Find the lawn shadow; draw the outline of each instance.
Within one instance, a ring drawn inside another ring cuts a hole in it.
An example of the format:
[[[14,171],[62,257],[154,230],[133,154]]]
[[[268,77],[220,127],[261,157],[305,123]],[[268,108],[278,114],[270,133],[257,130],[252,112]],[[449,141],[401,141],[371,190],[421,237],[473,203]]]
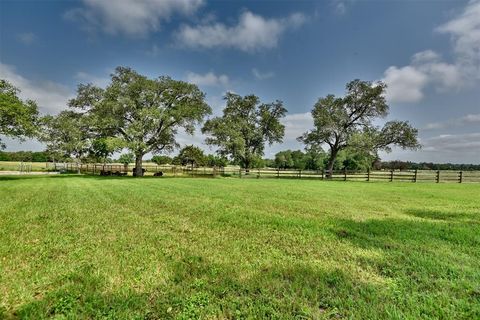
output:
[[[438,307],[438,314],[434,309],[428,310],[434,318],[475,318],[480,316],[480,309],[475,311],[472,307],[479,296],[478,272],[480,257],[478,249],[480,245],[480,229],[478,225],[460,220],[461,215],[448,216],[454,223],[443,220],[424,219],[420,220],[391,218],[360,221],[348,220],[336,220],[331,232],[336,236],[339,241],[346,242],[364,250],[375,251],[376,255],[358,255],[356,259],[359,265],[371,269],[380,276],[394,281],[400,286],[407,285],[409,291],[415,296],[427,295]],[[410,297],[405,296],[401,302],[405,304]],[[468,300],[471,304],[470,309],[464,307]],[[470,312],[469,317],[461,312]],[[434,214],[430,212],[424,215]],[[419,210],[414,213],[419,214]]]
[[[340,269],[335,268],[328,270],[299,262],[287,265],[273,262],[268,265],[260,266],[247,275],[234,264],[225,264],[213,263],[203,256],[185,251],[182,255],[172,259],[170,266],[171,273],[165,283],[147,292],[141,292],[125,287],[119,292],[108,293],[109,282],[92,267],[82,267],[77,271],[65,276],[60,276],[49,285],[50,291],[36,293],[29,302],[6,315],[6,319],[44,319],[48,318],[85,319],[107,318],[112,319],[245,319],[249,318],[264,319],[311,319],[344,318],[355,312],[371,313],[371,304],[378,304],[377,313],[387,316],[382,306],[383,294],[378,286],[357,281]],[[364,302],[355,305],[353,301]]]
[[[404,211],[405,214],[416,217],[424,219],[433,220],[437,220],[453,222],[466,222],[466,221],[477,224],[480,223],[480,209],[478,212],[474,212],[468,213],[466,212],[450,211],[430,210],[422,209],[411,209]]]

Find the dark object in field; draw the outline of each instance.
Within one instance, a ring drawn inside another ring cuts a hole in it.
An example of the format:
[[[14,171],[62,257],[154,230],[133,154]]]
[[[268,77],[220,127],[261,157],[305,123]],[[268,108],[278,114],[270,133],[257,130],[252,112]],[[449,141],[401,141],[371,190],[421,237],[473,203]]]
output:
[[[101,170],[100,173],[101,176],[110,176],[112,175],[112,171],[108,170]]]
[[[125,172],[115,171],[113,174],[113,175],[118,176],[124,176],[128,174]]]
[[[154,176],[159,176],[159,177],[163,176],[163,172],[161,171],[159,172],[154,173]]]
[[[133,168],[132,172],[134,177],[135,175],[136,177],[136,168]],[[142,168],[142,175],[144,175],[144,174],[147,170],[144,168]]]

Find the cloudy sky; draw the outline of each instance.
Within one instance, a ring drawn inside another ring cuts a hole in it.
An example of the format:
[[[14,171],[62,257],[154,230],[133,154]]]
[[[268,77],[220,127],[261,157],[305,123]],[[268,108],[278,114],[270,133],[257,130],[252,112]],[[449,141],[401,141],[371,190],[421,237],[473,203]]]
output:
[[[104,87],[108,83],[108,76],[116,66],[129,66],[150,77],[165,75],[195,83],[206,92],[208,101],[217,115],[224,105],[222,97],[226,91],[260,96],[263,101],[282,100],[289,112],[285,120],[286,134],[283,144],[267,148],[266,157],[286,148],[302,148],[295,138],[312,126],[309,112],[318,98],[330,93],[343,95],[345,83],[353,79],[382,80],[388,84],[387,96],[391,109],[389,119],[408,120],[419,129],[423,150],[416,152],[396,150],[382,158],[421,161],[480,163],[480,0],[406,1],[327,0],[321,1],[259,1],[149,0],[16,1],[0,0],[0,78],[7,79],[22,90],[22,97],[36,100],[43,114],[53,114],[65,108],[67,100],[72,97],[78,84],[91,82]],[[36,141],[18,142],[6,138],[8,150],[41,150],[42,146]],[[202,144],[203,137],[198,133],[194,137],[180,136],[181,144]]]

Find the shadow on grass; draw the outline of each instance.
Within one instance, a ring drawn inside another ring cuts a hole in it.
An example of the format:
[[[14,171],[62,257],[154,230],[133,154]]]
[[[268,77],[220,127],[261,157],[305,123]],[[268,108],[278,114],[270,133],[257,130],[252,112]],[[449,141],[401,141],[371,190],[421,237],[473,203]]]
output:
[[[462,221],[463,217],[471,214],[445,214],[450,221],[439,220],[373,219],[364,221],[344,220],[336,220],[332,232],[340,241],[344,241],[364,250],[373,250],[377,255],[358,255],[356,259],[360,266],[372,270],[380,276],[395,281],[398,291],[403,287],[407,294],[400,297],[397,303],[402,304],[416,300],[423,312],[417,316],[422,317],[467,319],[480,318],[480,272],[480,250],[480,229],[478,224]],[[439,212],[411,210],[406,213],[423,217],[440,216]],[[427,304],[421,306],[422,301]]]
[[[75,273],[59,278],[50,285],[51,291],[44,293],[37,293],[30,302],[21,306],[9,316],[22,319],[43,319],[47,318],[86,319],[206,319],[300,319],[341,318],[346,317],[353,312],[376,313],[386,315],[381,303],[382,295],[378,287],[357,282],[339,269],[326,270],[296,263],[288,266],[275,264],[257,268],[249,278],[233,265],[213,264],[203,257],[195,254],[185,253],[170,263],[171,274],[165,283],[147,292],[136,292],[132,288],[124,287],[121,292],[107,293],[108,281],[100,276],[93,267],[83,268]],[[379,308],[372,312],[370,303],[378,303]]]
[[[183,251],[166,257],[166,276],[144,292],[125,286],[114,292],[109,291],[110,281],[101,268],[90,265],[79,267],[76,272],[54,279],[47,287],[49,291],[35,293],[29,302],[12,311],[11,318],[29,319],[66,318],[94,319],[99,318],[120,319],[311,319],[351,318],[364,319],[405,318],[479,318],[480,307],[476,307],[480,294],[475,278],[468,269],[444,257],[442,252],[436,252],[438,244],[455,247],[460,243],[467,253],[479,246],[478,230],[470,226],[451,227],[444,223],[392,219],[363,221],[337,220],[332,232],[339,239],[365,249],[379,249],[382,253],[380,257],[359,257],[352,272],[345,272],[345,263],[337,268],[333,260],[328,269],[310,261],[292,260],[260,260],[254,265],[236,263],[232,261],[217,263],[198,252]],[[367,281],[358,274],[358,267],[373,270],[384,279],[392,279],[383,283]],[[135,275],[126,275],[126,282],[133,283]]]
[[[448,212],[437,210],[427,210],[412,209],[405,211],[406,214],[420,218],[431,220],[437,220],[453,222],[457,221],[458,222],[464,222],[468,221],[474,223],[480,223],[480,209],[476,212],[466,213],[468,212],[464,212],[446,211]]]

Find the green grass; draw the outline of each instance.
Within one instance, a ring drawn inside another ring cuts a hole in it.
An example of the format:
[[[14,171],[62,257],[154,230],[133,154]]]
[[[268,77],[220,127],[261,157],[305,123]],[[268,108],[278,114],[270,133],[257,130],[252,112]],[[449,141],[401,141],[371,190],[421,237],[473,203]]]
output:
[[[148,179],[68,176],[26,177],[0,177],[0,318],[115,319],[258,319],[262,318],[295,319],[350,318],[363,319],[480,319],[480,184],[437,184],[336,182],[263,179]]]

